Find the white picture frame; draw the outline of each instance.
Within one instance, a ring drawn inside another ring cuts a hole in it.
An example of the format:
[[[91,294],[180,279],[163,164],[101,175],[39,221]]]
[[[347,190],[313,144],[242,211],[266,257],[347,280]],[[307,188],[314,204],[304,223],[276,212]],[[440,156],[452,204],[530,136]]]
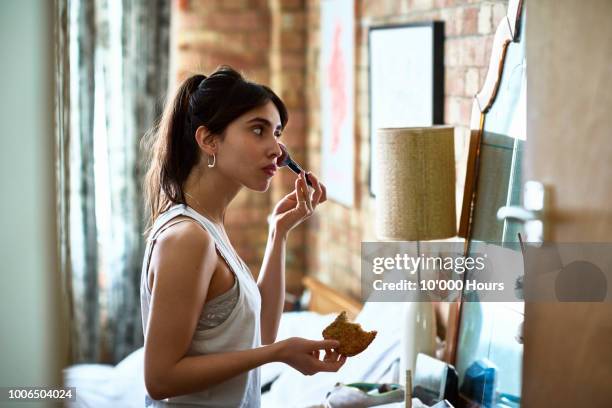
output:
[[[322,141],[321,146],[322,180],[327,187],[327,195],[329,199],[349,207],[354,206],[355,186],[355,136],[354,127],[355,117],[354,112],[355,108],[354,73],[355,68],[354,57],[355,43],[354,0],[321,0],[321,7],[320,95],[321,101],[321,125]]]

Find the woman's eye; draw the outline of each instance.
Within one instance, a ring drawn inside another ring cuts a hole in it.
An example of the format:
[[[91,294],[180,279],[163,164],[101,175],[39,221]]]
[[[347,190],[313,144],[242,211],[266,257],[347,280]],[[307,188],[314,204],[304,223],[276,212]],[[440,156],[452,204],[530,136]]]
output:
[[[276,130],[278,131],[275,131],[274,135],[275,137],[280,138],[282,136],[282,132],[280,130]]]
[[[263,128],[261,127],[255,127],[254,129],[253,127],[253,132],[258,135],[262,135],[263,133]]]

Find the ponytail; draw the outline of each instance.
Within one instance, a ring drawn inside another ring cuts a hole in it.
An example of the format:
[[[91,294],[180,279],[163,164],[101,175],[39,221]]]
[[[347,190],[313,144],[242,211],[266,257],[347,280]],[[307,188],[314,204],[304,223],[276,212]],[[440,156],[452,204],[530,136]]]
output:
[[[193,75],[184,81],[177,90],[171,103],[167,104],[160,121],[148,133],[143,140],[148,146],[147,150],[150,156],[150,165],[145,177],[143,189],[145,196],[145,211],[149,214],[148,221],[144,234],[148,234],[156,218],[174,203],[180,203],[185,201],[182,185],[189,174],[189,170],[198,162],[198,152],[194,138],[186,138],[187,148],[181,148],[182,140],[186,134],[186,127],[189,126],[188,120],[189,112],[189,99],[198,86],[206,77],[202,75]],[[172,160],[179,155],[183,160]]]

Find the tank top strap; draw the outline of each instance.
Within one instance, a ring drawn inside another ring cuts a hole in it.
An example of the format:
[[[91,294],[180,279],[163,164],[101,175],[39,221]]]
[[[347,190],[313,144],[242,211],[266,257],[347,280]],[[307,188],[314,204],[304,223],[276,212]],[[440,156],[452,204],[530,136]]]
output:
[[[251,274],[244,263],[228,243],[219,229],[214,223],[190,207],[183,205],[184,211],[183,215],[186,215],[200,222],[211,235],[215,241],[219,250],[228,263],[230,264],[235,273],[239,273],[243,275],[243,277],[252,278]]]
[[[147,241],[155,241],[159,235],[163,232],[163,226],[170,220],[177,216],[181,215],[181,209],[178,205],[174,205],[169,209],[158,216],[154,222],[150,232],[148,236]]]

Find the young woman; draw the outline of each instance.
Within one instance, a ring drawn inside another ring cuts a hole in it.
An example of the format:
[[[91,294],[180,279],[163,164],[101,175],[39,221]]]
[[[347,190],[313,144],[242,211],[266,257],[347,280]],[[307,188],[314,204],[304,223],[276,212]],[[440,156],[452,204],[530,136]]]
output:
[[[144,371],[148,406],[165,406],[256,407],[260,406],[260,384],[258,367],[269,362],[283,362],[307,375],[323,371],[336,371],[344,364],[346,357],[334,352],[339,343],[331,340],[316,341],[298,338],[275,342],[284,302],[284,277],[285,245],[289,232],[308,217],[326,198],[325,188],[314,175],[308,174],[313,186],[312,196],[302,174],[296,179],[295,189],[277,203],[270,218],[269,236],[261,269],[257,281],[233,248],[224,230],[224,215],[229,204],[242,187],[261,192],[266,191],[276,170],[276,160],[280,155],[279,138],[288,121],[287,110],[278,96],[268,87],[247,81],[230,67],[221,67],[209,76],[194,75],[183,82],[156,129],[152,152],[152,161],[145,180],[146,203],[151,215],[141,281],[141,298],[145,348]],[[324,358],[319,360],[319,350],[326,350]]]

